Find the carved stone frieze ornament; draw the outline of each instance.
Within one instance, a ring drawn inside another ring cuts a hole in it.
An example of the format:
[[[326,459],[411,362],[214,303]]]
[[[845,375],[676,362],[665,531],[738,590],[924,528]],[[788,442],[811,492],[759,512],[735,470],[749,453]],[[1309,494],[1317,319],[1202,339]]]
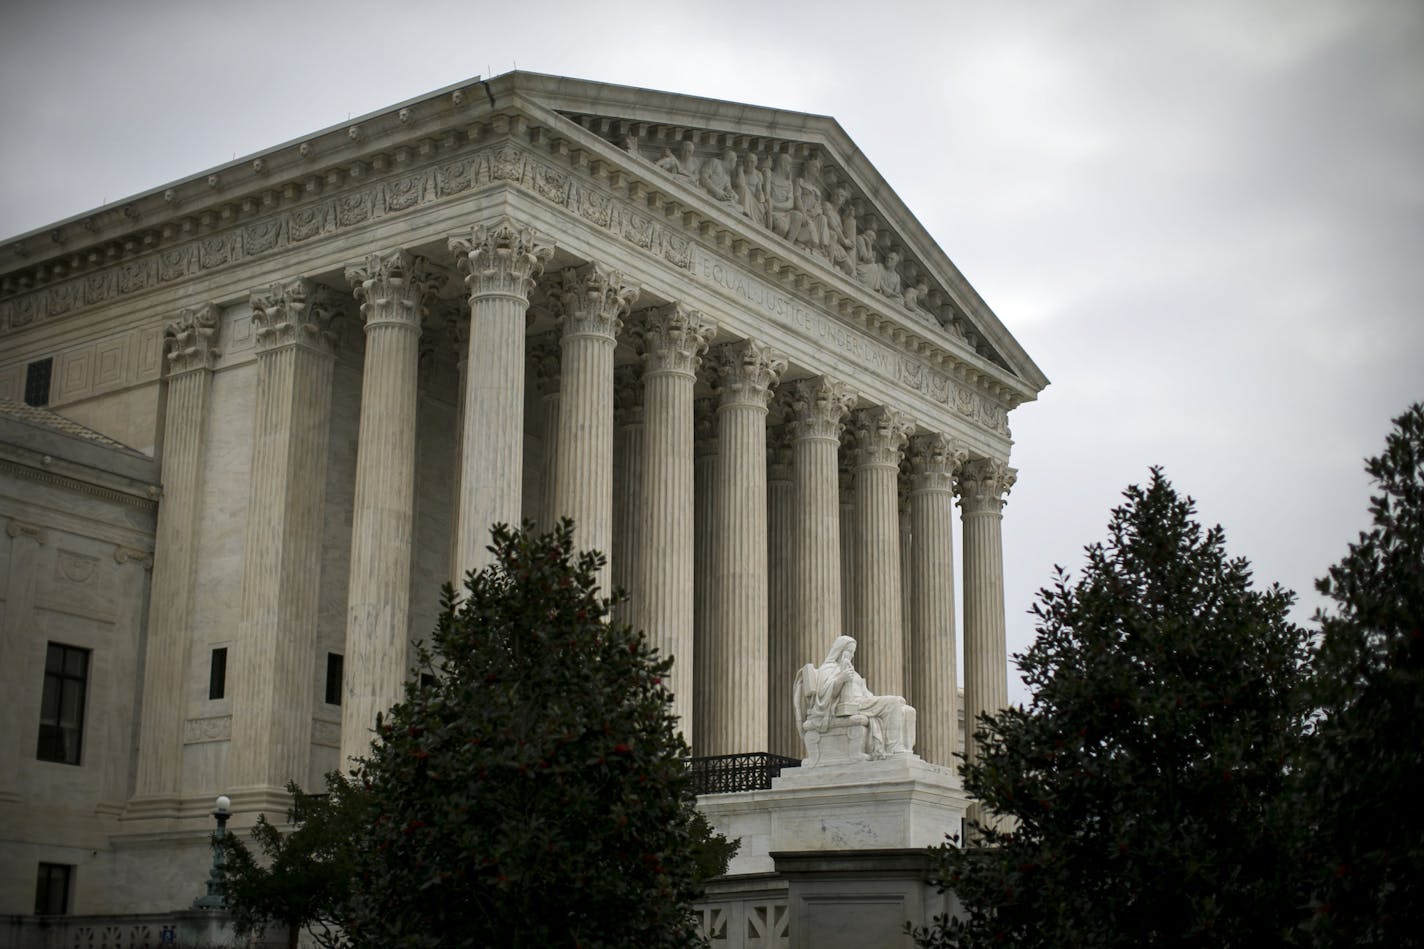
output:
[[[520,225],[506,217],[487,225],[475,225],[469,238],[457,237],[448,239],[448,247],[456,257],[471,298],[500,295],[513,297],[526,304],[529,293],[553,251],[552,245],[540,239],[531,228]]]
[[[845,383],[826,377],[796,381],[791,386],[788,400],[789,418],[795,437],[838,440],[844,428],[846,417],[857,399],[857,394]]]
[[[881,405],[852,412],[849,428],[857,466],[898,467],[902,457],[903,449],[915,425],[912,419],[905,413]]]
[[[183,309],[178,318],[165,326],[164,337],[167,368],[169,375],[196,369],[212,369],[219,353],[216,345],[221,321],[221,310],[216,304],[210,303]]]
[[[787,360],[777,351],[765,344],[751,339],[724,344],[715,348],[713,361],[716,374],[716,385],[722,405],[751,405],[765,409],[769,403],[771,391],[787,367]]]
[[[326,287],[306,278],[296,278],[253,292],[250,297],[256,349],[261,352],[287,345],[302,345],[327,353],[334,353],[338,339],[334,324],[340,313],[335,294]]]
[[[565,340],[571,336],[595,336],[615,338],[622,329],[622,320],[639,296],[639,289],[626,283],[621,272],[595,262],[581,267],[564,269],[559,287],[551,292]]]
[[[434,270],[427,259],[399,248],[385,253],[369,255],[363,262],[346,268],[345,278],[351,285],[368,328],[379,323],[398,324],[418,328],[423,318],[423,304],[431,298],[445,282],[446,275]]]
[[[908,454],[911,464],[911,491],[952,491],[955,472],[964,464],[968,456],[967,449],[952,437],[937,433],[914,436],[910,441]]]
[[[1008,493],[1016,482],[1017,470],[996,459],[976,458],[963,464],[956,480],[956,490],[961,508],[967,513],[994,512],[1001,510]]]
[[[678,302],[646,310],[632,328],[633,342],[644,362],[644,371],[649,373],[668,372],[694,375],[701,364],[701,358],[716,331],[716,325],[699,311],[693,310]]]

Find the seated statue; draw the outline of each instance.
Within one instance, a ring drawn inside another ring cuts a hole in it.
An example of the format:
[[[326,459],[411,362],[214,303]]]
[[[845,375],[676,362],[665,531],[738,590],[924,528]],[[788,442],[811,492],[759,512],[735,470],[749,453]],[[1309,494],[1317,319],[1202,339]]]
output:
[[[852,665],[857,642],[851,637],[841,635],[834,642],[824,662],[819,667],[808,663],[798,674],[792,691],[796,717],[806,748],[805,768],[843,761],[865,761],[912,753],[915,736],[915,710],[900,696],[875,696]]]

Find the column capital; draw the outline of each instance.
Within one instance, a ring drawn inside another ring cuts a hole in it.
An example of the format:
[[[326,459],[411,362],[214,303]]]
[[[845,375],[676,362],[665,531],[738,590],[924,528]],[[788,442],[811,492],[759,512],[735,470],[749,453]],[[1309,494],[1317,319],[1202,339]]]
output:
[[[399,248],[382,253],[371,254],[365,260],[346,267],[345,278],[352,287],[368,330],[374,325],[392,325],[418,331],[422,321],[423,305],[446,281],[445,275],[435,270],[427,259]]]
[[[908,454],[911,465],[911,492],[952,492],[954,475],[968,458],[968,451],[957,439],[938,433],[930,433],[910,438]]]
[[[635,364],[624,364],[614,368],[614,402],[620,426],[639,425],[644,422],[644,390],[641,367]]]
[[[214,302],[182,309],[178,317],[165,326],[164,343],[168,376],[172,376],[196,369],[212,370],[219,352],[216,345],[220,327],[221,310]]]
[[[856,467],[891,467],[898,468],[904,447],[916,424],[907,414],[884,406],[876,406],[851,412],[850,428]]]
[[[855,479],[854,466],[849,439],[843,439],[838,457],[837,469],[838,477],[838,493],[839,503],[843,505],[851,505],[854,501],[854,483]]]
[[[560,350],[557,333],[549,332],[530,338],[528,352],[529,364],[536,391],[541,396],[549,396],[558,395],[560,391]]]
[[[1006,501],[1006,495],[1016,482],[1017,470],[996,459],[977,458],[963,463],[956,481],[956,491],[961,509],[966,513],[998,513]]]
[[[715,323],[700,312],[677,303],[644,310],[632,328],[635,346],[643,359],[645,373],[675,373],[694,376],[717,328]]]
[[[795,439],[814,438],[838,441],[844,427],[846,417],[857,400],[857,394],[845,383],[824,376],[819,378],[799,380],[791,384],[788,400],[789,422]]]
[[[716,388],[722,406],[740,405],[751,406],[765,410],[768,406],[772,388],[787,367],[787,361],[780,353],[765,344],[749,339],[723,344],[712,350],[712,361],[716,371]]]
[[[299,345],[328,354],[335,354],[338,337],[333,326],[340,312],[334,293],[324,286],[308,279],[298,277],[252,292],[250,298],[256,348],[259,354],[287,346]]]
[[[527,304],[529,294],[546,261],[553,255],[553,245],[540,237],[530,228],[503,217],[493,222],[474,226],[469,237],[451,237],[447,241],[450,252],[456,255],[459,268],[465,275],[465,284],[471,298],[491,296],[509,296]]]
[[[589,336],[614,340],[622,328],[622,321],[639,295],[639,289],[625,282],[622,272],[595,262],[580,267],[564,269],[558,286],[551,289],[550,298],[562,329],[562,337]]]
[[[787,423],[768,429],[767,456],[767,477],[769,482],[791,482],[793,478],[793,451],[791,426]]]
[[[714,397],[709,396],[695,399],[694,404],[694,457],[699,458],[716,455],[718,451],[718,435],[716,419],[716,411],[718,400]]]

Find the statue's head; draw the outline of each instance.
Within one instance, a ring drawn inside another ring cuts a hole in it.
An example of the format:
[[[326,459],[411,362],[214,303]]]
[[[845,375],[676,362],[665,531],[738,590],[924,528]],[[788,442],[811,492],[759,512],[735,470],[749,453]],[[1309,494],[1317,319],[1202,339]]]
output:
[[[848,662],[853,658],[856,647],[856,642],[854,638],[842,635],[837,638],[832,645],[825,662],[839,664],[843,661]]]

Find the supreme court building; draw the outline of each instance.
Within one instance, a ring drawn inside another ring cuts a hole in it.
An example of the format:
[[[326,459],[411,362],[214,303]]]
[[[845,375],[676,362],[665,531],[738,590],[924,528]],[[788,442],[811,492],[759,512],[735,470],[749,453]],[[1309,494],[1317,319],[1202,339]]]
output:
[[[399,699],[412,643],[434,627],[440,585],[486,563],[489,525],[572,516],[580,545],[610,552],[605,582],[631,591],[623,616],[674,658],[676,709],[695,755],[802,754],[790,697],[792,678],[844,631],[860,641],[855,665],[876,693],[902,695],[918,710],[918,755],[950,765],[957,721],[1007,701],[1000,519],[1011,485],[1009,411],[1046,387],[1047,379],[832,118],[518,72],[438,91],[8,241],[0,259],[0,916],[57,908],[74,914],[163,913],[201,894],[214,796],[230,794],[237,827],[285,811],[288,779],[310,786],[366,746],[376,713]],[[953,518],[962,518],[962,550],[953,550]]]

